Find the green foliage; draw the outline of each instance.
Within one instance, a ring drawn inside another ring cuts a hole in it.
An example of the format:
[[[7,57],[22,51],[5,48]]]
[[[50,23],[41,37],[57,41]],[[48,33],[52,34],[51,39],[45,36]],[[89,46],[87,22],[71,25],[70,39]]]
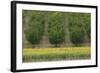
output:
[[[83,43],[84,39],[83,41],[84,37],[84,31],[81,30],[77,28],[78,29],[74,28],[76,29],[71,30],[70,35],[70,39],[72,42],[73,43],[76,45],[78,45],[82,43]]]
[[[82,17],[81,16],[82,14],[77,13],[75,14],[70,15],[73,17],[70,19],[69,27],[70,25],[69,29],[70,33],[70,38],[71,42],[77,46],[78,45],[82,43],[83,43],[85,34],[84,31],[85,33],[84,28],[84,27],[82,23]]]
[[[83,43],[83,42],[86,43],[90,40],[91,36],[90,37],[91,29],[91,14],[89,13],[80,13],[70,12],[66,13],[60,12],[51,12],[37,11],[27,10],[23,10],[23,27],[24,33],[26,40],[30,42],[32,44],[38,44],[40,41],[43,35],[45,35],[44,31],[47,31],[47,33],[46,33],[49,40],[50,44],[52,44],[56,47],[60,44],[64,42],[68,35],[70,37],[70,41],[74,44],[77,45]],[[44,26],[47,25],[47,27]],[[65,27],[66,25],[67,27],[67,28]],[[46,28],[47,30],[44,29]],[[46,18],[47,16],[47,20]],[[66,30],[67,29],[69,30]]]
[[[91,37],[91,15],[87,13],[88,14],[83,14],[83,20],[84,22],[82,23],[86,24],[84,26],[85,31],[86,29],[86,36],[87,34],[89,41]]]
[[[40,40],[43,34],[44,29],[43,31],[44,26],[44,22],[43,15],[41,12],[33,12],[31,16],[30,15],[30,19],[28,23],[28,26],[25,31],[25,35],[27,40],[32,44],[37,44],[41,41]]]
[[[50,13],[49,15],[48,24],[49,22],[48,27],[48,32],[49,40],[51,44],[55,44],[56,48],[58,43],[59,44],[63,42],[64,42],[65,33],[64,28],[64,20],[63,22],[64,19],[63,14],[59,12],[53,12],[55,13]]]

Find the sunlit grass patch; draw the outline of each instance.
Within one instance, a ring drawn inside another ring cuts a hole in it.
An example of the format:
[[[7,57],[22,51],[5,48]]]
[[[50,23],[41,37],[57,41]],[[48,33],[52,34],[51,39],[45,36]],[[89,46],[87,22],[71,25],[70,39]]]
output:
[[[70,47],[66,48],[23,48],[23,62],[36,62],[47,61],[62,60],[76,60],[79,59],[77,60],[82,59],[90,59],[91,55],[91,51],[90,47]]]

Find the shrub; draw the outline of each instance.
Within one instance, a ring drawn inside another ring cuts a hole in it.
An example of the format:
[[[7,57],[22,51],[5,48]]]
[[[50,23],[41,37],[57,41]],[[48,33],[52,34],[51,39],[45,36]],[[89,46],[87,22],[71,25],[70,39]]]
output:
[[[64,18],[62,13],[56,12],[54,13],[50,13],[49,15],[48,24],[49,22],[48,29],[48,34],[50,43],[55,45],[56,48],[58,45],[59,44],[63,42],[64,42],[65,33],[64,30],[64,21],[63,23]]]
[[[25,35],[27,40],[32,44],[38,44],[39,43],[41,38],[42,38],[43,33],[44,29],[43,31],[44,27],[44,21],[43,16],[41,12],[36,12],[32,13],[32,15],[30,16],[30,20],[29,20],[27,29],[25,31]]]
[[[71,23],[72,26],[74,24],[74,27],[70,27],[70,38],[71,42],[77,46],[82,43],[83,43],[84,39],[84,34],[85,36],[83,29],[77,26],[78,25],[80,25],[78,23]]]

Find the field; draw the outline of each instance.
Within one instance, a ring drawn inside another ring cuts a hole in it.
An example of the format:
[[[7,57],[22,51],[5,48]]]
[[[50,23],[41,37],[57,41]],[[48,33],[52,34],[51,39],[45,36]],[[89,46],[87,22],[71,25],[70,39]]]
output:
[[[64,60],[78,60],[81,59],[79,60],[84,59],[90,59],[91,57],[91,52],[90,47],[69,47],[67,48],[24,48],[23,51],[23,62],[36,62],[49,61]]]

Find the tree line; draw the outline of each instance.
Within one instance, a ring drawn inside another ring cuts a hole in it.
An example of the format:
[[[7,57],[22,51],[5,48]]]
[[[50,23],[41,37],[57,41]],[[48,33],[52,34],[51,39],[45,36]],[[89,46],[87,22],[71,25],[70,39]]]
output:
[[[67,12],[59,12],[49,11],[51,12],[47,11],[37,11],[27,10],[23,10],[22,16],[23,22],[23,35],[25,35],[25,39],[31,44],[34,45],[39,44],[41,40],[44,35],[48,38],[49,43],[55,46],[56,47],[60,46],[58,45],[60,44],[68,42],[68,40],[73,44],[76,46],[78,46],[83,43],[90,43],[91,35],[90,37],[91,33],[91,14],[89,13],[83,13]]]

